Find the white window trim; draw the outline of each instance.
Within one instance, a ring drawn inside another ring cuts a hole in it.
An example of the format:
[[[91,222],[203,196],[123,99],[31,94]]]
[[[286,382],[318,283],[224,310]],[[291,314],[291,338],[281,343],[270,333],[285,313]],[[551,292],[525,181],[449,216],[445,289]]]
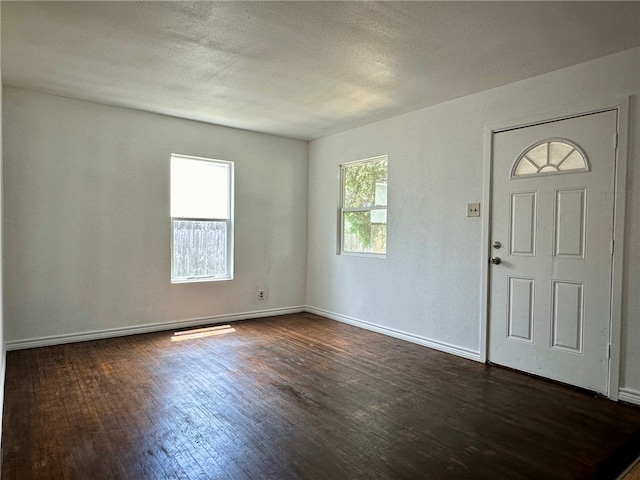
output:
[[[169,159],[177,158],[210,162],[229,165],[229,218],[225,219],[215,219],[211,218],[203,219],[196,218],[170,217],[170,252],[171,256],[170,261],[170,265],[171,273],[170,278],[171,284],[197,283],[227,281],[233,280],[234,276],[234,240],[235,182],[235,163],[231,161],[179,154],[171,154]],[[212,222],[226,222],[227,226],[227,275],[221,275],[202,277],[174,278],[173,269],[174,244],[173,225],[175,220],[209,221]]]
[[[365,257],[381,259],[386,259],[387,253],[361,252],[357,252],[345,251],[344,246],[344,213],[353,212],[370,212],[376,210],[388,210],[388,205],[384,206],[361,207],[355,208],[344,208],[345,192],[345,180],[344,176],[346,167],[352,167],[364,164],[388,160],[388,155],[382,155],[378,156],[339,164],[340,174],[340,194],[339,221],[339,250],[338,254],[342,256],[348,256]]]

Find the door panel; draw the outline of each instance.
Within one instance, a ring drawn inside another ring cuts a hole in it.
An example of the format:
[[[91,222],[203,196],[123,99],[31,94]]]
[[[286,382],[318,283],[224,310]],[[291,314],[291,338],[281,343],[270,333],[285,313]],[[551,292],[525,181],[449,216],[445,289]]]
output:
[[[556,190],[554,218],[554,253],[555,257],[580,259],[584,260],[585,246],[586,204],[586,189]]]
[[[583,284],[570,282],[557,281],[553,281],[552,318],[552,347],[562,349],[576,353],[582,353],[582,334],[584,318],[583,311]]]
[[[509,277],[508,298],[508,338],[522,340],[529,342],[533,342],[534,284],[534,280],[530,278]]]
[[[536,230],[537,219],[536,210],[537,205],[536,192],[521,192],[519,193],[511,193],[511,210],[509,230],[510,248],[511,255],[530,256],[535,256]]]
[[[509,248],[492,249],[491,256],[501,256],[501,262],[490,267],[489,361],[607,394],[608,386],[611,289],[611,258],[610,244],[613,233],[613,208],[615,165],[615,147],[613,141],[617,126],[616,111],[607,111],[493,134],[493,157],[491,243],[498,241]]]

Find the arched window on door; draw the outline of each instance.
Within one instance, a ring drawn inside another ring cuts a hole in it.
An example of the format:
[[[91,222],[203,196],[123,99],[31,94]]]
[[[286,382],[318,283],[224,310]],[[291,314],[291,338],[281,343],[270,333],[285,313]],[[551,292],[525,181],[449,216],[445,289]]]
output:
[[[544,176],[552,174],[580,172],[589,172],[588,160],[582,150],[576,144],[564,139],[551,139],[539,142],[533,145],[520,155],[512,167],[511,176],[512,179],[516,178],[534,176]]]

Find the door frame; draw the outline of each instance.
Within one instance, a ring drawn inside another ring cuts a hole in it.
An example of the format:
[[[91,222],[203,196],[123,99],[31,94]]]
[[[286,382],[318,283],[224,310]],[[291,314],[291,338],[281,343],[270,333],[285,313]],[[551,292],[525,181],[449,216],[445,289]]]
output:
[[[489,313],[490,301],[489,280],[490,272],[488,260],[490,256],[492,179],[493,171],[493,138],[494,134],[511,130],[608,111],[617,111],[617,148],[615,164],[613,232],[614,240],[614,251],[612,259],[612,265],[610,327],[610,353],[607,398],[617,401],[619,396],[621,345],[624,240],[625,232],[625,214],[629,127],[629,97],[618,97],[589,104],[502,122],[485,126],[485,142],[483,192],[482,200],[485,213],[482,223],[481,298],[480,361],[486,364],[489,360]]]

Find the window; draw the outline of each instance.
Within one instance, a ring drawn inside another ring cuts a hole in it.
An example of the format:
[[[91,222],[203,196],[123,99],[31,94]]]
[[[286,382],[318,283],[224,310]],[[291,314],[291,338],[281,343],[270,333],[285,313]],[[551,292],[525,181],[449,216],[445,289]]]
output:
[[[539,176],[552,174],[589,171],[588,165],[586,157],[579,147],[568,140],[560,139],[553,139],[539,142],[528,148],[516,161],[512,170],[511,178],[516,178],[528,176]]]
[[[230,280],[233,276],[233,162],[227,162],[172,154],[171,158],[170,177],[170,212],[172,224],[172,252],[171,283],[222,280]]]
[[[341,165],[341,183],[342,187],[340,216],[341,232],[341,253],[385,255],[387,239],[387,170],[388,156],[383,156]]]

